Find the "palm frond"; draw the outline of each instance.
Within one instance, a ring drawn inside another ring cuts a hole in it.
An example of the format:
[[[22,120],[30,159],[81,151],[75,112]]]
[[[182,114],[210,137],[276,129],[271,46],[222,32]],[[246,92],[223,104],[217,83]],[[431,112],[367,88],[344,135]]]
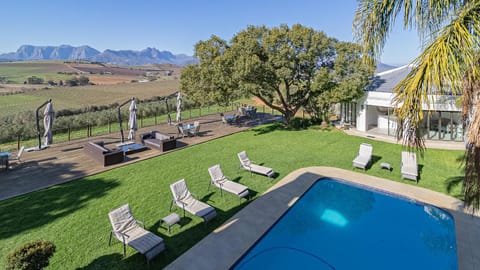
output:
[[[408,125],[399,127],[399,136],[403,137],[404,143],[408,146],[416,146],[422,150],[424,145],[422,140],[415,138],[420,135],[412,130],[418,130],[420,122],[424,119],[423,110],[423,103],[428,107],[433,104],[433,100],[429,99],[428,95],[438,95],[449,94],[458,95],[462,93],[464,88],[463,82],[464,76],[468,70],[477,71],[475,59],[479,46],[479,41],[478,36],[472,34],[471,30],[474,24],[480,24],[478,20],[478,10],[473,8],[463,10],[458,15],[450,24],[445,26],[439,34],[437,38],[431,43],[413,63],[413,67],[410,73],[395,88],[396,97],[395,102],[399,118],[402,123],[408,123]]]

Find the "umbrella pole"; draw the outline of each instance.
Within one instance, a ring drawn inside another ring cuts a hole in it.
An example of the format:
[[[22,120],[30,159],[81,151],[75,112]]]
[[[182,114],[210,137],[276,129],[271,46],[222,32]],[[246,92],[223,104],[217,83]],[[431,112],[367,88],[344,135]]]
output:
[[[167,120],[169,125],[171,125],[171,117],[169,107],[168,101],[168,97],[167,97],[163,100],[165,100],[167,115],[168,120]]]
[[[124,137],[122,123],[121,111],[120,110],[121,106],[118,106],[117,111],[118,109],[118,117],[120,129],[121,137],[121,143],[125,142],[124,141]]]
[[[39,110],[44,106],[53,100],[50,99],[45,102],[36,109],[36,123],[38,139],[38,149],[41,150],[41,138],[40,134],[41,134],[40,130],[39,119]]]

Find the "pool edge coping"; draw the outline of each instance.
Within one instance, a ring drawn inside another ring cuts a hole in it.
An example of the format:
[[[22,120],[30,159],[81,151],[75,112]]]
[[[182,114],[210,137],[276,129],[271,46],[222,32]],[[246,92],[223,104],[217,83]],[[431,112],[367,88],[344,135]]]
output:
[[[230,269],[240,257],[275,223],[294,203],[300,197],[318,180],[325,177],[335,178],[391,194],[409,198],[422,203],[434,205],[447,211],[454,216],[456,234],[458,269],[465,270],[473,270],[480,265],[480,254],[474,254],[475,243],[480,243],[480,220],[479,215],[473,216],[463,210],[463,202],[457,199],[438,192],[432,191],[424,188],[376,177],[353,171],[330,167],[306,167],[291,172],[274,185],[258,198],[228,220],[170,264],[164,269]]]

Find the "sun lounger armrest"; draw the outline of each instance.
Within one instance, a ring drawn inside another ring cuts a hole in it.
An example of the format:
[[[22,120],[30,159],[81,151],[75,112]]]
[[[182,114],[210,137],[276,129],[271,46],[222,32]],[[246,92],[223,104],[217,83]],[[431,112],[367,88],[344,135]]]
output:
[[[145,230],[145,226],[143,222],[138,220],[135,220],[137,224],[141,225]]]
[[[126,240],[124,239],[128,238],[128,236],[120,231],[118,230],[112,230],[112,234],[113,232],[116,236],[120,236],[122,237],[122,241],[125,245],[126,244]]]
[[[182,206],[182,208],[184,208],[186,204],[187,203],[182,202],[184,201],[178,200],[173,200],[174,203],[178,205],[179,204],[183,205]]]

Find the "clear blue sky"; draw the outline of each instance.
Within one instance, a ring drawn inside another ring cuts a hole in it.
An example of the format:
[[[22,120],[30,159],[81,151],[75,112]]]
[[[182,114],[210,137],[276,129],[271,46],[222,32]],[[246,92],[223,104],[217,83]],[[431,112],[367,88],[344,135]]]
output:
[[[291,25],[297,23],[323,31],[328,35],[343,41],[353,41],[352,32],[352,22],[357,4],[356,0],[195,0],[86,0],[80,1],[58,0],[2,0],[1,4],[0,25],[2,25],[0,44],[0,53],[14,52],[23,44],[56,46],[64,44],[75,46],[88,45],[100,51],[107,49],[122,50],[140,50],[150,46],[162,50],[168,50],[176,54],[181,53],[193,55],[193,47],[196,42],[207,39],[213,34],[229,41],[238,32],[250,25],[265,25],[270,27],[285,24]],[[416,57],[419,51],[418,39],[415,32],[406,32],[398,26],[390,36],[381,58],[382,62],[394,65],[406,64]]]

